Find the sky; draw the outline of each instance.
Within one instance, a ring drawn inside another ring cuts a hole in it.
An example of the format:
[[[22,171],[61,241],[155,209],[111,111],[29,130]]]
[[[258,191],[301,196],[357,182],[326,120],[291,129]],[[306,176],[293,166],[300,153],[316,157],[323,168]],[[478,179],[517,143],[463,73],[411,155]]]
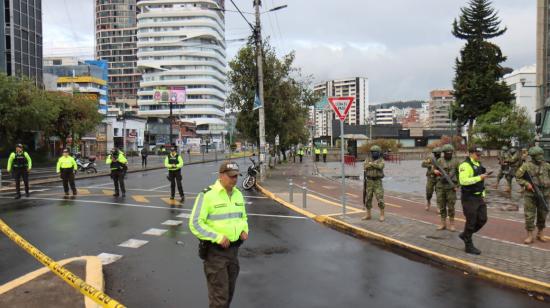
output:
[[[451,24],[466,4],[466,0],[308,0],[263,0],[263,11],[287,3],[286,9],[261,15],[263,35],[270,38],[272,44],[280,55],[296,51],[295,66],[301,68],[304,75],[311,75],[315,83],[327,80],[360,76],[369,78],[370,102],[375,103],[403,100],[427,99],[432,89],[451,88],[454,75],[454,61],[464,43],[451,35]],[[44,55],[76,55],[93,58],[94,34],[94,0],[47,0],[43,2]],[[504,35],[494,40],[502,49],[508,60],[504,65],[515,69],[534,64],[536,60],[536,0],[493,0],[493,5],[508,30]],[[244,38],[250,35],[250,29],[238,13],[226,12],[226,39]],[[233,0],[244,12],[253,12],[252,0]],[[228,61],[235,56],[243,42],[228,43]],[[226,9],[234,9],[230,1],[226,0]],[[246,15],[252,21],[253,15]]]

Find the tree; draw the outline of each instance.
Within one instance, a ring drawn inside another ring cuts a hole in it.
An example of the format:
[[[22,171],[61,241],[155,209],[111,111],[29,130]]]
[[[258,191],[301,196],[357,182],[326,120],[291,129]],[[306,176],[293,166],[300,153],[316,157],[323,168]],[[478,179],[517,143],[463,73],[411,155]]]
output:
[[[313,105],[317,99],[309,87],[309,79],[303,77],[299,69],[293,66],[295,55],[291,53],[279,59],[275,51],[266,40],[263,45],[264,65],[264,99],[266,135],[266,142],[273,144],[278,134],[280,139],[280,146],[283,151],[291,145],[306,142],[308,134],[306,126],[308,106]],[[235,58],[229,63],[230,71],[228,75],[231,91],[227,100],[230,107],[238,112],[236,128],[246,139],[255,141],[259,139],[258,119],[258,112],[252,111],[256,92],[257,77],[256,54],[254,44],[249,43],[239,51]]]
[[[460,56],[456,59],[455,78],[453,83],[454,89],[453,93],[456,99],[453,109],[453,118],[458,120],[462,125],[469,124],[469,137],[471,137],[473,125],[477,116],[487,113],[496,102],[510,103],[514,98],[509,88],[501,79],[505,72],[501,65],[506,59],[499,47],[487,40],[503,35],[507,28],[500,28],[500,22],[490,0],[470,0],[468,6],[461,9],[461,14],[458,20],[454,20],[452,34],[457,38],[466,40],[466,44],[460,52]]]
[[[534,141],[535,127],[528,115],[527,110],[523,107],[519,107],[515,104],[511,105],[502,103],[499,103],[492,106],[489,112],[478,117],[474,129],[475,136],[480,144],[488,148],[497,149],[505,145],[510,145],[511,139],[517,139],[522,144],[532,144]]]

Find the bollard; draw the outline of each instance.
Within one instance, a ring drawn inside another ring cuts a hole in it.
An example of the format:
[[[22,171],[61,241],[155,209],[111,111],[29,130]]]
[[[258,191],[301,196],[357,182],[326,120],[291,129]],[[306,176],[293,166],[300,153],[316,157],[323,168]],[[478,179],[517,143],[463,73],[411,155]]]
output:
[[[302,206],[304,209],[307,208],[307,191],[306,182],[303,182],[303,201]]]
[[[293,200],[293,180],[291,179],[289,179],[289,200],[292,204]]]

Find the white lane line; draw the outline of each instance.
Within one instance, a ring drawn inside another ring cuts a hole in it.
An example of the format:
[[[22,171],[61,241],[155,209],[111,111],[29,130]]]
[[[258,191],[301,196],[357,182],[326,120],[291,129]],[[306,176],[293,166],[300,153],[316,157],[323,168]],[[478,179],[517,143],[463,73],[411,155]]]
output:
[[[163,229],[152,228],[148,230],[142,233],[142,234],[146,235],[157,236],[161,236],[169,230]]]
[[[122,258],[124,256],[120,255],[107,253],[102,253],[97,256],[101,261],[102,265],[107,265],[115,262]]]
[[[188,219],[190,218],[190,214],[184,213],[181,214],[176,216],[177,218],[181,218]]]
[[[162,225],[169,226],[178,226],[183,224],[183,221],[175,220],[168,220],[164,222],[163,221]]]
[[[156,190],[163,188],[168,187],[172,184],[169,184],[161,186],[155,188],[144,190],[145,191],[158,191]]]
[[[307,217],[299,216],[278,215],[264,214],[247,213],[247,216],[266,217],[277,218],[300,219],[304,219],[304,220],[308,219]]]
[[[132,248],[136,249],[139,248],[148,243],[148,241],[144,240],[132,239],[130,239],[118,245],[119,247]]]

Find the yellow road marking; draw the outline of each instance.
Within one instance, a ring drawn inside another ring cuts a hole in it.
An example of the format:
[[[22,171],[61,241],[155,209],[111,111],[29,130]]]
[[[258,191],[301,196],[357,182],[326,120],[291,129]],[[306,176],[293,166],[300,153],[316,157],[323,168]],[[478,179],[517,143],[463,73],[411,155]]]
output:
[[[174,199],[175,200],[171,200],[170,198],[161,198],[162,202],[163,201],[168,205],[172,206],[181,205],[179,201]]]
[[[78,194],[81,195],[90,195],[90,191],[87,189],[77,189]]]
[[[137,202],[146,203],[150,203],[150,202],[145,196],[139,195],[132,195],[132,198]]]
[[[338,203],[328,200],[325,199],[317,196],[316,195],[308,194],[308,197],[310,197],[314,199],[318,200],[325,203],[339,207],[344,207],[339,203]],[[352,209],[356,211],[361,211],[361,209],[347,205],[346,208]]]
[[[322,188],[329,189],[333,189],[337,187],[333,186],[322,186]]]
[[[314,184],[312,183],[316,183],[312,180],[309,180],[308,182]]]
[[[102,190],[103,194],[109,196],[115,193],[114,192],[113,190],[112,190]]]
[[[398,208],[402,208],[402,206],[390,203],[384,203],[389,206]]]

